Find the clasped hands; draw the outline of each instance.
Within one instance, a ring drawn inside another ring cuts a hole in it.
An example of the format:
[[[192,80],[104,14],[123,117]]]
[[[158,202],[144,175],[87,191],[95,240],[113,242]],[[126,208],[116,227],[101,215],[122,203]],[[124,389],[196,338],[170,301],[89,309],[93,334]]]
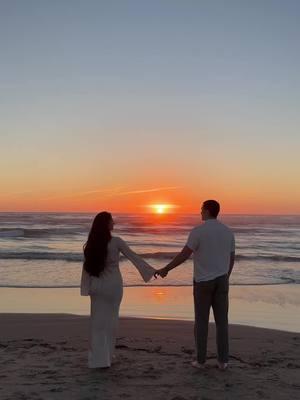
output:
[[[162,268],[158,270],[157,269],[155,273],[154,274],[154,278],[155,276],[156,280],[159,275],[161,278],[165,278],[168,274],[169,271],[167,267],[163,267],[165,268]]]

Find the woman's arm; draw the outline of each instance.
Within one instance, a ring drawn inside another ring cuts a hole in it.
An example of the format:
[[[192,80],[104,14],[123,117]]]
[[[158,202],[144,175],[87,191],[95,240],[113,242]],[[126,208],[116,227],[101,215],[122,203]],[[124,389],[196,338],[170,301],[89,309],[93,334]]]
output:
[[[124,241],[120,238],[118,238],[119,248],[120,252],[129,260],[130,260],[137,269],[145,282],[148,282],[153,277],[156,270],[152,267],[137,254],[129,248],[125,241]]]

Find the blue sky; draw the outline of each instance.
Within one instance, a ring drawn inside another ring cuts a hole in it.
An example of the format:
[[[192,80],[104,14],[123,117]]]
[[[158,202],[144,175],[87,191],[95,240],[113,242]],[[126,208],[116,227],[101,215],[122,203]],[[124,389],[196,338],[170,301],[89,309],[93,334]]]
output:
[[[254,199],[259,204],[261,191],[266,190],[279,199],[278,210],[282,210],[287,197],[290,211],[297,211],[300,195],[295,185],[297,178],[299,139],[300,1],[294,1],[75,1],[0,1],[0,102],[1,168],[4,172],[3,185],[6,196],[26,189],[35,193],[35,204],[40,207],[39,199],[49,193],[64,193],[75,189],[92,190],[96,187],[117,186],[126,182],[128,189],[155,187],[158,172],[161,185],[187,185],[190,189],[196,181],[206,193],[219,193],[229,179],[234,183],[232,189]],[[150,169],[154,161],[156,170]],[[15,208],[19,199],[14,199]]]

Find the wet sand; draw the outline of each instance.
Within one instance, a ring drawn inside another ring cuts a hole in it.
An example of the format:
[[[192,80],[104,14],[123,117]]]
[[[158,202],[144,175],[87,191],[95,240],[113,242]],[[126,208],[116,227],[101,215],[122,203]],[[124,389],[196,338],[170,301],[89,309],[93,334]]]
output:
[[[295,332],[300,332],[300,319],[294,317],[300,314],[300,285],[290,285],[240,286],[230,286],[229,322],[234,324],[245,325]],[[192,287],[145,286],[141,287],[124,287],[124,294],[121,306],[120,315],[124,317],[155,318],[164,319],[189,320],[193,322],[194,316]],[[0,313],[33,313],[90,315],[90,302],[89,297],[80,297],[78,288],[5,288],[0,288]]]

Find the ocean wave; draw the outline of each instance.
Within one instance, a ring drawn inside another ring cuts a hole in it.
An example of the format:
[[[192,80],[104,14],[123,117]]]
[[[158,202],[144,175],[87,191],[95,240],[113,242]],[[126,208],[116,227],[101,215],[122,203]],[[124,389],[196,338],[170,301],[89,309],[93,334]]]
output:
[[[298,262],[300,261],[300,257],[295,256],[277,255],[236,255],[236,260],[252,260],[250,261],[262,260],[278,262]]]
[[[80,253],[63,252],[59,253],[43,252],[3,252],[1,253],[0,254],[0,259],[4,259],[25,260],[57,260],[74,262],[75,261],[82,261],[84,256]]]
[[[15,223],[11,227],[6,224],[0,228],[0,238],[45,238],[54,236],[82,235],[87,236],[91,225],[76,220],[72,221],[65,221],[65,223],[58,221],[51,223],[47,222],[44,227],[38,227],[28,226],[25,221],[22,227]],[[173,224],[165,225],[149,225],[135,223],[131,224],[126,224],[120,223],[115,230],[116,234],[132,236],[133,237],[143,237],[147,236],[152,237],[157,235],[168,236],[173,239],[175,237],[185,240],[194,225],[177,225]],[[284,227],[263,227],[265,226],[255,227],[248,226],[242,227],[237,227],[233,226],[232,229],[234,233],[242,238],[250,236],[260,238],[269,239],[284,238],[291,235],[298,235],[299,227],[290,228]],[[37,220],[38,225],[44,225],[43,221]]]
[[[19,229],[34,229],[45,230],[50,229],[79,228],[84,231],[89,231],[90,229],[92,220],[68,219],[49,220],[40,218],[29,220],[24,219],[18,220],[11,219],[3,220],[0,217],[0,230]],[[170,234],[175,233],[183,233],[190,232],[195,227],[200,225],[193,222],[189,223],[148,224],[144,221],[131,221],[129,224],[124,221],[117,221],[114,229],[125,234],[154,233],[158,233],[169,232]],[[288,224],[290,225],[255,225],[247,224],[243,225],[227,224],[235,234],[281,234],[299,233],[299,223],[294,225]]]
[[[83,261],[83,253],[67,252],[30,252],[32,251],[24,252],[6,252],[4,251],[0,253],[0,259],[7,259],[30,260],[57,260],[75,262],[79,262]],[[295,262],[295,263],[300,261],[300,257],[295,256],[277,255],[246,255],[238,254],[236,256],[236,260],[254,261],[289,262]],[[147,259],[162,260],[170,260],[176,256],[178,252],[149,252],[145,253],[137,253],[142,257]],[[122,260],[126,259],[123,255],[119,258]]]
[[[74,227],[67,228],[63,227],[37,228],[21,228],[17,227],[5,228],[0,228],[0,238],[18,238],[22,237],[35,238],[46,238],[54,235],[58,236],[75,235],[87,235],[89,231],[89,227],[80,226]],[[186,236],[191,229],[176,229],[169,227],[148,227],[138,227],[134,226],[130,228],[119,227],[115,229],[115,233],[122,235],[127,235],[135,237],[147,235],[164,235],[168,234],[172,237],[179,235],[185,234]]]
[[[35,228],[0,228],[0,238],[44,238],[49,237],[54,235],[56,236],[60,236],[75,235],[87,233],[89,231],[85,230],[85,231],[80,227],[79,229],[73,228],[46,228],[48,229],[42,228],[41,229]]]

